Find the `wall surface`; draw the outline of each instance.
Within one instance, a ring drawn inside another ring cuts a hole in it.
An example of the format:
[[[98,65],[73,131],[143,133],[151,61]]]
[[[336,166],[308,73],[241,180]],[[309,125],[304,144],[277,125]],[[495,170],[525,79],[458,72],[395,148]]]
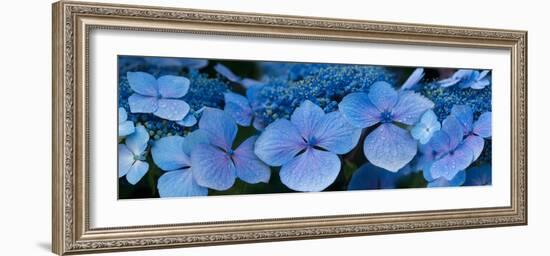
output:
[[[117,253],[113,255],[336,255],[344,253],[348,255],[400,254],[417,255],[464,255],[473,253],[477,255],[522,254],[529,250],[534,255],[547,253],[548,231],[550,227],[550,207],[548,202],[550,173],[546,165],[548,151],[545,146],[550,143],[548,134],[550,101],[546,99],[550,86],[546,76],[549,72],[547,59],[550,55],[550,34],[546,25],[550,20],[544,1],[516,1],[512,3],[466,0],[451,2],[432,0],[401,1],[393,0],[371,1],[353,1],[349,0],[327,1],[286,0],[172,1],[119,0],[118,2],[163,5],[175,5],[193,8],[361,19],[529,30],[529,57],[529,226],[361,237],[238,245],[125,253]],[[0,60],[1,69],[0,88],[0,138],[1,166],[0,197],[2,208],[0,212],[0,236],[2,240],[0,250],[2,255],[50,255],[50,226],[51,134],[50,123],[51,119],[50,10],[51,1],[37,0],[9,1],[3,3],[1,19]]]

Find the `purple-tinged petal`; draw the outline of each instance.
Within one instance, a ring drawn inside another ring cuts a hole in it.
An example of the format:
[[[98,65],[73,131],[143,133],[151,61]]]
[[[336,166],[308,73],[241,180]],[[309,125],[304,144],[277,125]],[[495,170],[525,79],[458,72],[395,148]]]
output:
[[[121,107],[119,107],[118,112],[118,122],[121,123],[125,122],[127,119],[127,113],[125,109]]]
[[[158,88],[157,81],[154,76],[147,73],[141,72],[128,72],[127,77],[129,84],[132,90],[142,95],[155,97],[158,96]]]
[[[148,144],[149,140],[149,134],[145,128],[141,125],[138,125],[135,132],[127,137],[126,138],[125,143],[130,151],[136,156],[140,156],[145,150]]]
[[[190,81],[186,77],[179,76],[166,75],[161,77],[157,80],[160,94],[163,98],[180,98],[186,95],[189,89]]]
[[[439,86],[445,88],[450,87],[457,84],[459,81],[460,83],[460,79],[455,78],[451,77],[452,78],[449,78],[438,81]]]
[[[133,153],[131,152],[125,144],[118,144],[118,178],[122,177],[127,174],[130,168],[134,163],[135,161]]]
[[[465,183],[464,182],[466,177],[465,171],[460,171],[450,180],[448,180],[442,177],[439,178],[434,180],[428,183],[427,187],[431,188],[434,187],[456,187],[460,186]]]
[[[185,138],[185,142],[183,145],[183,152],[189,156],[191,156],[191,154],[194,148],[201,144],[207,144],[209,143],[208,134],[204,131],[199,129],[192,132],[188,135]]]
[[[253,116],[252,110],[249,103],[247,98],[241,95],[234,93],[229,92],[224,94],[225,104],[224,111],[228,114],[234,118],[237,123],[242,126],[250,126]]]
[[[443,131],[439,131],[435,132],[428,144],[433,150],[434,151],[438,153],[445,153],[451,150],[450,145],[450,139],[447,133]]]
[[[468,147],[464,146],[460,146],[455,150],[444,156],[440,159],[434,162],[431,166],[430,170],[431,176],[435,179],[442,177],[448,180],[450,180],[460,171],[465,169],[472,163],[473,155],[472,151]]]
[[[341,167],[341,163],[340,160],[336,154],[311,148],[307,148],[304,152],[282,166],[279,174],[282,182],[284,184],[291,189],[298,191],[305,191],[309,192],[318,191],[322,191],[333,183],[338,175]]]
[[[258,118],[254,118],[253,121],[253,126],[256,130],[261,131],[262,131],[266,128],[266,124],[265,123],[262,119]]]
[[[345,154],[354,148],[357,144],[361,135],[361,129],[352,126],[343,116],[338,110],[324,115],[319,121],[312,134],[317,142],[316,146],[318,146],[336,154]]]
[[[459,121],[463,128],[464,132],[464,134],[468,134],[472,130],[473,118],[473,113],[472,109],[468,106],[464,105],[454,105],[451,110],[451,115],[453,115]]]
[[[478,120],[474,123],[473,132],[478,135],[484,138],[490,138],[492,135],[492,112],[485,112],[479,116]]]
[[[222,64],[216,64],[214,67],[215,71],[230,81],[235,82],[235,83],[240,82],[241,78],[233,73],[229,68]]]
[[[192,170],[193,175],[197,183],[201,186],[221,191],[226,190],[233,186],[236,178],[235,168],[234,164],[228,154],[215,146],[207,144],[201,144],[194,149],[191,154]]]
[[[255,154],[264,162],[272,166],[280,166],[286,163],[295,157],[299,152],[303,150],[306,146],[296,126],[286,119],[279,119],[267,126],[255,143]]]
[[[470,88],[479,90],[483,89],[491,83],[489,79],[486,79],[488,78],[473,82],[470,86]]]
[[[235,150],[232,158],[235,165],[236,173],[237,177],[248,183],[253,184],[261,182],[268,183],[270,178],[270,168],[255,155],[254,150],[254,145],[258,137],[259,136],[252,136],[246,140]]]
[[[227,151],[231,150],[232,145],[237,133],[238,129],[236,124],[233,118],[220,109],[210,108],[204,108],[201,118],[199,122],[199,128],[203,130],[208,133],[209,139],[212,144],[222,148]]]
[[[130,109],[131,113],[151,113],[155,112],[158,108],[158,99],[155,97],[145,96],[135,93],[128,98],[128,102]]]
[[[383,81],[378,81],[371,85],[368,95],[370,101],[380,112],[391,111],[394,107],[398,100],[398,94],[396,90],[388,83]]]
[[[397,187],[397,180],[398,176],[396,173],[388,171],[382,168],[375,166],[370,163],[366,163],[353,173],[353,175],[348,185],[348,190],[361,190],[384,189],[391,189]]]
[[[409,90],[413,88],[413,86],[417,84],[424,76],[425,75],[424,70],[423,68],[416,68],[404,83],[401,88],[401,90]]]
[[[154,115],[167,120],[176,121],[180,121],[189,113],[190,107],[186,102],[182,100],[168,99],[159,99],[158,102],[158,109],[154,113]]]
[[[126,176],[127,181],[131,184],[134,185],[139,182],[142,178],[147,172],[149,168],[149,164],[147,162],[138,160],[138,161],[133,162],[135,163],[130,167]]]
[[[412,160],[416,154],[417,150],[417,143],[411,136],[409,132],[393,124],[386,123],[381,125],[373,131],[365,138],[364,145],[364,151],[365,155],[370,162],[375,165],[393,172],[396,172]]]
[[[350,123],[356,127],[361,128],[365,128],[373,125],[381,121],[381,113],[370,101],[367,94],[363,93],[351,93],[344,97],[342,101],[339,104],[339,110],[343,115]]]
[[[466,180],[464,184],[466,186],[473,186],[490,185],[492,184],[491,165],[489,164],[484,164],[482,165],[477,167],[471,168],[466,171]]]
[[[442,127],[442,131],[443,131],[448,135],[449,141],[448,147],[450,150],[454,149],[462,142],[464,134],[463,131],[463,127],[456,117],[452,116],[454,115],[449,115],[443,122]]]
[[[131,121],[125,121],[123,122],[118,124],[118,136],[119,136],[123,137],[133,133],[135,131],[135,127],[133,122]]]
[[[191,113],[190,112],[181,120],[176,122],[178,125],[186,127],[191,127],[195,125],[198,121],[195,116]]]
[[[467,136],[463,143],[463,145],[467,147],[472,151],[473,155],[473,157],[472,162],[476,160],[479,157],[483,150],[484,146],[484,140],[483,138],[476,135],[471,135]]]
[[[417,123],[423,114],[428,110],[434,107],[434,103],[427,98],[418,93],[411,91],[401,91],[399,94],[399,98],[392,111],[393,119],[394,121],[410,125]]]
[[[158,180],[157,186],[159,193],[160,197],[181,197],[200,196],[204,196],[208,195],[208,189],[197,184],[190,169],[184,170],[177,170],[168,172],[162,175]]]
[[[312,136],[315,128],[316,128],[317,124],[320,120],[325,114],[323,110],[318,106],[309,100],[305,100],[298,108],[296,108],[291,116],[291,121],[298,129],[300,133],[303,138],[308,139]]]
[[[183,137],[179,136],[167,136],[155,141],[151,149],[151,152],[153,160],[158,167],[165,171],[169,171],[183,168],[192,166],[191,165],[189,156],[183,151],[183,147],[187,141]]]

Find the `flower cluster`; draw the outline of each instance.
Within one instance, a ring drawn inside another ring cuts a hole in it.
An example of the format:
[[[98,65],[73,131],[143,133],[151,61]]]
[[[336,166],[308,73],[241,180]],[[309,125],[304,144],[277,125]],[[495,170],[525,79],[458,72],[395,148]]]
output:
[[[136,186],[132,193],[143,193],[144,187],[152,186],[152,195],[162,197],[204,196],[208,195],[296,191],[312,192],[316,191],[481,185],[491,184],[491,71],[458,70],[450,78],[428,78],[423,68],[411,69],[359,65],[255,62],[257,77],[245,77],[217,61],[190,59],[122,56],[119,60],[118,157],[118,174],[123,186]]]

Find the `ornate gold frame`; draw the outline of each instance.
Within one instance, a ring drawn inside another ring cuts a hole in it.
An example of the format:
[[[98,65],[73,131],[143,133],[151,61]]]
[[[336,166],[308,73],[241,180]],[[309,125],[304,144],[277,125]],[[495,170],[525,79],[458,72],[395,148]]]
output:
[[[504,30],[334,19],[167,8],[101,4],[62,1],[53,4],[53,219],[53,252],[60,254],[207,245],[346,236],[488,227],[527,224],[527,32]],[[505,207],[409,212],[241,221],[100,229],[91,229],[88,220],[88,119],[88,35],[92,29],[113,29],[236,35],[245,36],[291,38],[444,46],[506,49],[511,51],[511,171],[511,206]]]

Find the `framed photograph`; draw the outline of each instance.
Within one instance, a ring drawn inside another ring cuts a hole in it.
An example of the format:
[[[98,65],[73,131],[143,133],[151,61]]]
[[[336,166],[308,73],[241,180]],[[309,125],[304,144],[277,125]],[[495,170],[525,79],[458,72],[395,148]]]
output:
[[[60,254],[210,245],[503,226],[527,224],[527,31],[519,31],[319,18],[61,1],[53,4],[53,252]]]

